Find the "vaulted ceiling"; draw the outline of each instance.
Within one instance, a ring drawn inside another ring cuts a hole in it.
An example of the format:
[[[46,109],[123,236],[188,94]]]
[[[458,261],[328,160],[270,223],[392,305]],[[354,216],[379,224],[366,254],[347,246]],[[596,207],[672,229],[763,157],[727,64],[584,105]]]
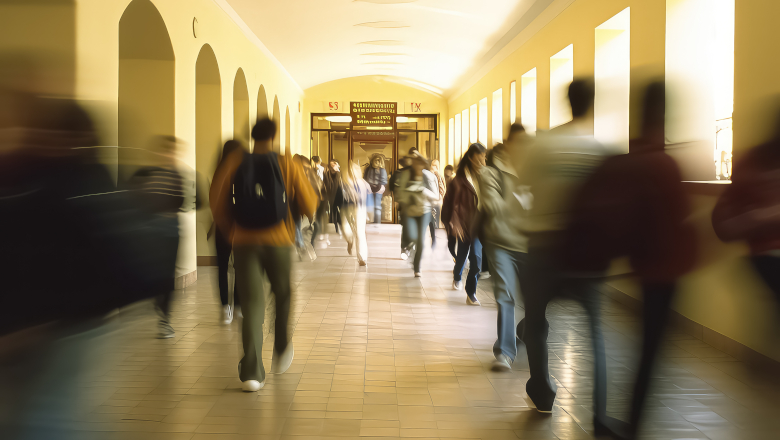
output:
[[[484,60],[499,50],[533,18],[553,0],[227,0],[231,7],[304,89],[332,80],[365,75],[388,75],[421,85],[445,95],[477,69]]]

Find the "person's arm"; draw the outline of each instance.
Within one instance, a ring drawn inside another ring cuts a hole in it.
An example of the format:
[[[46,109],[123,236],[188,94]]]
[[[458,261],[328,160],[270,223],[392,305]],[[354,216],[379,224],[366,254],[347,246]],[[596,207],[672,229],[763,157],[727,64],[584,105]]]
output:
[[[434,202],[440,200],[440,196],[438,190],[438,184],[434,175],[430,172],[426,170],[427,171],[423,171],[423,176],[425,180],[425,184],[423,187],[423,194],[427,197],[429,201]]]
[[[233,221],[230,214],[230,200],[232,196],[232,181],[235,173],[243,158],[243,153],[237,151],[223,159],[222,163],[216,169],[209,194],[210,205],[214,221],[225,237],[232,237]]]
[[[506,203],[503,197],[502,191],[502,187],[499,181],[502,177],[500,171],[489,167],[483,167],[480,178],[480,186],[481,206],[485,214],[491,217],[496,217],[502,215],[506,209]]]
[[[442,206],[441,217],[444,224],[447,229],[451,220],[453,212],[453,208],[454,200],[457,194],[457,187],[455,183],[451,181],[449,188],[444,197]]]

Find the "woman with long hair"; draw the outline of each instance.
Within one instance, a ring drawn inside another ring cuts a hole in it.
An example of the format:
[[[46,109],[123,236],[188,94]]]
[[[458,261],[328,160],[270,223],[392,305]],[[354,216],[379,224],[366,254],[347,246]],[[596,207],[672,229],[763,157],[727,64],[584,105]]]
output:
[[[367,262],[367,244],[365,231],[366,225],[366,205],[368,196],[372,193],[368,183],[364,180],[359,164],[350,161],[345,172],[341,173],[341,184],[337,194],[335,205],[339,211],[343,235],[348,244],[347,249],[350,256],[355,248],[359,266],[365,266]]]
[[[373,222],[378,225],[382,220],[382,199],[388,183],[388,176],[385,167],[384,158],[380,153],[376,153],[371,156],[370,161],[364,175],[364,179],[370,187],[369,197],[373,204]]]
[[[453,272],[453,290],[460,290],[462,286],[462,274],[467,258],[470,263],[466,284],[467,304],[477,306],[481,305],[476,296],[476,289],[482,262],[482,245],[477,236],[475,229],[475,216],[478,211],[480,190],[479,181],[481,169],[485,166],[487,149],[481,143],[472,143],[460,163],[455,177],[451,182],[445,196],[442,211],[442,218],[449,237],[454,237],[457,241],[457,251],[455,265]]]
[[[416,150],[411,153],[411,167],[399,177],[399,201],[405,212],[405,228],[410,249],[415,248],[413,267],[415,277],[421,277],[421,270],[420,266],[423,250],[424,234],[431,220],[432,204],[440,200],[435,176],[428,170],[429,162]]]

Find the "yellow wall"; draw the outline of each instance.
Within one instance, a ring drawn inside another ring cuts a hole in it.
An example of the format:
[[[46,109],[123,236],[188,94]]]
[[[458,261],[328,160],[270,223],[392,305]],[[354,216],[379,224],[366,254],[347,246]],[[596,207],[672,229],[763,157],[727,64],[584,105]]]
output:
[[[305,91],[306,97],[303,104],[302,139],[306,140],[304,144],[304,154],[308,155],[311,124],[311,113],[324,113],[323,102],[334,101],[343,102],[346,107],[351,101],[398,102],[398,114],[404,113],[404,102],[419,102],[423,104],[422,113],[427,114],[439,114],[438,134],[439,142],[439,154],[442,162],[446,161],[446,156],[448,108],[446,100],[441,96],[425,90],[393,81],[381,76],[362,76],[332,81],[309,88]],[[349,109],[345,107],[345,113],[349,113]]]
[[[221,144],[210,145],[207,150],[196,155],[196,60],[204,44],[209,44],[213,49],[218,63],[221,82],[221,142],[232,138],[234,133],[233,82],[240,67],[245,72],[249,98],[243,105],[249,105],[249,120],[256,120],[258,90],[262,84],[269,102],[277,96],[280,104],[297,110],[297,103],[303,99],[303,92],[279,65],[245,35],[235,22],[212,0],[152,0],[163,19],[175,53],[175,88],[174,93],[175,113],[174,134],[187,145],[181,159],[210,179],[214,163],[199,164],[195,157],[207,157],[209,148],[217,155]],[[77,25],[75,34],[76,72],[76,94],[78,98],[95,102],[95,106],[104,112],[98,116],[104,129],[103,138],[108,145],[118,145],[117,117],[119,104],[119,21],[131,0],[77,0],[75,13]],[[204,236],[196,245],[196,230],[205,227],[205,221],[196,226],[195,214],[182,215],[182,243],[177,275],[193,272],[196,268],[196,255],[214,255],[213,247],[206,244]],[[301,147],[299,130],[292,130],[291,152],[298,152]],[[290,113],[293,127],[299,127],[301,114],[296,111]],[[197,39],[193,34],[193,18],[197,18]],[[284,126],[279,129],[284,134]]]
[[[665,28],[666,0],[559,0],[515,39],[516,50],[491,61],[489,70],[465,82],[449,101],[450,114],[457,114],[485,97],[492,101],[492,92],[503,86],[504,126],[509,124],[509,84],[533,67],[537,68],[538,92],[537,116],[539,129],[549,128],[550,66],[549,58],[569,44],[574,44],[574,76],[593,76],[595,48],[594,28],[627,7],[631,7],[631,81],[635,86],[647,78],[663,77],[665,70]],[[691,201],[700,242],[700,260],[697,268],[680,282],[681,290],[674,307],[681,315],[770,357],[780,360],[780,353],[771,330],[777,330],[775,305],[766,289],[746,262],[747,248],[740,244],[723,244],[715,236],[710,219],[712,209],[717,199],[717,195],[705,195],[691,187]],[[780,41],[780,30],[773,21],[780,13],[780,3],[757,0],[737,0],[736,5],[734,127],[734,150],[736,155],[765,139],[770,118],[775,118],[775,113],[766,111],[770,95],[780,94],[780,61],[768,52],[772,41]],[[637,285],[628,279],[610,284],[636,298],[640,297]],[[674,155],[684,170],[691,166],[684,155]],[[636,94],[632,94],[632,109],[636,103]],[[519,116],[521,99],[517,96]]]

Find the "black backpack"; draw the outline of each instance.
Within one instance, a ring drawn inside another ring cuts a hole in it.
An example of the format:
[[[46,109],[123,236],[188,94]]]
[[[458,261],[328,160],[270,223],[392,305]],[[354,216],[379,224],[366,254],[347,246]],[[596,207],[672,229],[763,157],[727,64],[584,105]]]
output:
[[[237,224],[243,228],[250,229],[261,229],[269,227],[286,220],[288,212],[287,203],[287,197],[277,154],[273,153],[259,154],[245,153],[243,160],[236,173],[233,182],[233,216]]]

